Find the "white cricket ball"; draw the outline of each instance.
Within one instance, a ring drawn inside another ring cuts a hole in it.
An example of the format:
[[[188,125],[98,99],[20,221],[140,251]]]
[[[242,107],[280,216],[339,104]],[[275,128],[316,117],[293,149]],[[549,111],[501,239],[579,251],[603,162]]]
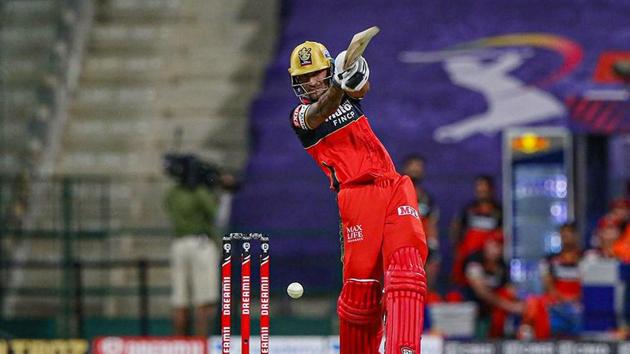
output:
[[[290,297],[294,299],[296,299],[300,298],[303,294],[304,290],[302,285],[301,284],[297,282],[292,282],[287,288],[287,292]]]

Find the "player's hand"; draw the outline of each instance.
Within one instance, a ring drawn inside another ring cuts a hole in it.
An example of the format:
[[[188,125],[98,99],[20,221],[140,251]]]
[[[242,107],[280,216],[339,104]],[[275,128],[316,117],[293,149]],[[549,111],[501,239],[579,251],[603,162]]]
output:
[[[348,68],[343,68],[343,63],[345,59],[346,51],[342,51],[335,59],[335,68],[333,78],[336,84],[340,86],[343,90],[353,92],[360,91],[366,84],[369,78],[369,68],[366,60],[361,56]]]

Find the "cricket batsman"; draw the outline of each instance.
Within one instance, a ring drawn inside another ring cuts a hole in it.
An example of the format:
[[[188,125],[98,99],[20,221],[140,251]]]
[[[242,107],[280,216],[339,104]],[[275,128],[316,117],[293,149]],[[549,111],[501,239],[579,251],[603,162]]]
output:
[[[291,54],[289,71],[293,89],[301,103],[290,112],[290,123],[305,149],[329,178],[330,188],[336,191],[342,225],[343,247],[343,286],[338,301],[337,312],[339,317],[341,354],[376,354],[383,335],[383,318],[385,318],[385,354],[420,354],[420,343],[423,320],[423,305],[426,293],[426,280],[424,265],[427,255],[427,243],[418,211],[416,192],[410,179],[398,173],[386,149],[373,132],[361,106],[361,101],[369,89],[369,67],[363,56],[347,67],[343,67],[346,51],[342,52],[333,60],[326,48],[320,43],[308,41],[297,46]]]

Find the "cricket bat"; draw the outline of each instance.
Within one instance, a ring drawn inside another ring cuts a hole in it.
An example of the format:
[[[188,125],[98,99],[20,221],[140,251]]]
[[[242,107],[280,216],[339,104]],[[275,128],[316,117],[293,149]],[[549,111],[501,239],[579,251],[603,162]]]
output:
[[[348,68],[362,55],[370,41],[380,30],[377,26],[373,26],[361,32],[355,34],[352,39],[347,49],[343,67],[344,69]]]

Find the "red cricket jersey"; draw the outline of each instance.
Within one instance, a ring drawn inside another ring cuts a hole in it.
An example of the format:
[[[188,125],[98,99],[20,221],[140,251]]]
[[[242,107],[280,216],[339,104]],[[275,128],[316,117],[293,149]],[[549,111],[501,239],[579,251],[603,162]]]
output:
[[[568,251],[547,257],[546,261],[542,262],[541,267],[542,272],[550,274],[553,279],[554,285],[558,293],[566,300],[575,300],[581,298],[581,278],[579,268],[579,263],[582,257],[581,252],[574,252]]]
[[[344,96],[337,110],[315,129],[310,129],[305,122],[306,112],[312,104],[300,104],[292,110],[290,117],[292,126],[305,149],[319,165],[330,180],[330,188],[336,190],[344,184],[368,182],[382,176],[393,176],[397,175],[391,158],[383,145],[373,132],[358,100],[345,95]]]

